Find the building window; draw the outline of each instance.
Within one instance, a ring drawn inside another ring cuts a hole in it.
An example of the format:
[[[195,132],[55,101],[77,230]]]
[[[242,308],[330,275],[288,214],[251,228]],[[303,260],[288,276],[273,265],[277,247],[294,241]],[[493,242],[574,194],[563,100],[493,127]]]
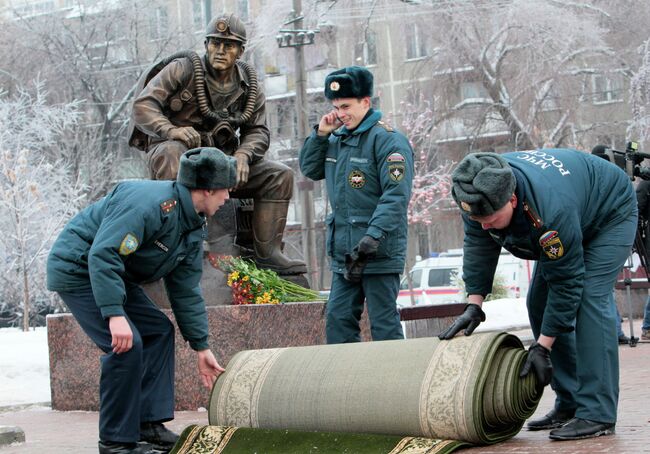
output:
[[[238,0],[237,3],[237,10],[239,18],[244,22],[248,22],[249,18],[249,0]]]
[[[205,0],[192,0],[192,16],[193,30],[198,32],[203,31],[207,23],[206,17]]]
[[[151,40],[156,40],[161,39],[166,36],[168,29],[169,25],[167,11],[165,7],[159,7],[154,9],[150,18],[150,27],[149,34]]]
[[[482,83],[473,81],[471,82],[462,82],[460,85],[460,96],[462,101],[477,99],[484,99],[489,98],[489,95]]]
[[[623,85],[621,77],[619,75],[607,76],[600,74],[592,75],[592,99],[594,104],[599,104],[617,102],[623,101]]]
[[[376,44],[377,40],[375,31],[367,30],[364,37],[362,37],[360,42],[355,46],[355,60],[356,64],[364,66],[371,66],[377,64],[377,49]]]
[[[426,41],[422,27],[416,23],[408,26],[405,30],[407,49],[407,59],[415,59],[422,58],[427,56]]]

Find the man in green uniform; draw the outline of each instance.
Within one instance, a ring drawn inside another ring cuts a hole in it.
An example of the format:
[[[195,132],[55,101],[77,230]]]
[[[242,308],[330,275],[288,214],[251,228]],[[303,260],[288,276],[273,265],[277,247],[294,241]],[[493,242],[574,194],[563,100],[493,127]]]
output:
[[[534,373],[541,388],[550,383],[556,394],[555,408],[543,418],[527,423],[530,430],[551,429],[550,439],[572,440],[614,433],[617,414],[619,374],[616,311],[611,294],[617,275],[629,254],[635,235],[637,220],[636,198],[630,180],[620,168],[596,156],[569,149],[545,149],[499,155],[494,153],[474,153],[466,156],[452,173],[452,194],[462,211],[465,231],[463,273],[468,299],[465,311],[439,338],[450,339],[462,329],[467,336],[486,318],[480,306],[490,292],[501,246],[522,259],[537,260],[527,298],[529,318],[536,341],[531,346],[519,375]]]
[[[201,148],[188,151],[181,157],[178,181],[130,181],[120,183],[106,196],[77,214],[66,226],[54,244],[47,261],[47,288],[58,292],[84,331],[105,354],[101,360],[99,432],[99,454],[145,453],[152,446],[165,452],[175,444],[177,435],[166,429],[162,423],[173,419],[174,397],[174,326],[146,295],[139,284],[163,279],[176,321],[183,337],[197,353],[199,376],[208,389],[223,370],[209,349],[207,315],[199,284],[202,271],[204,229],[207,216],[213,215],[228,198],[228,190],[236,184],[236,161],[215,148]],[[138,441],[149,443],[137,446]]]
[[[176,179],[180,156],[189,148],[204,146],[216,146],[237,160],[237,183],[231,195],[237,198],[254,199],[252,226],[256,262],[260,267],[269,268],[282,274],[297,274],[307,272],[304,262],[288,258],[282,251],[282,241],[290,199],[293,193],[293,171],[284,164],[264,159],[269,146],[269,131],[266,125],[265,98],[257,84],[257,79],[253,68],[241,60],[246,42],[246,32],[243,22],[234,15],[223,15],[213,19],[207,26],[205,45],[206,52],[202,59],[195,54],[178,57],[161,68],[158,64],[141,81],[143,88],[134,101],[130,125],[129,144],[146,151],[151,178],[161,180]],[[208,223],[210,243],[216,242],[224,233],[216,220]]]
[[[400,274],[404,269],[407,237],[407,209],[411,194],[413,171],[413,153],[406,137],[381,121],[381,112],[371,107],[373,76],[367,69],[355,65],[332,72],[325,80],[325,96],[332,101],[334,109],[323,116],[311,136],[307,138],[300,154],[300,167],[305,176],[314,180],[325,179],[332,212],[326,220],[328,226],[327,253],[331,260],[333,279],[327,309],[326,331],[328,344],[360,341],[359,321],[366,301],[373,340],[402,339],[403,334],[396,306]]]

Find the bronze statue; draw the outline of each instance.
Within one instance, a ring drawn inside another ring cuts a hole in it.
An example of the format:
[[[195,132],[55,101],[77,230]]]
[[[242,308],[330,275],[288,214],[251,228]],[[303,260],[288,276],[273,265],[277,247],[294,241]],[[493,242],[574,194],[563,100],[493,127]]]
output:
[[[176,179],[180,156],[188,149],[200,146],[214,146],[237,159],[237,185],[231,193],[232,197],[254,200],[252,220],[253,246],[258,266],[271,269],[282,274],[297,274],[306,272],[305,263],[284,256],[281,248],[289,202],[293,193],[293,171],[282,163],[266,160],[265,154],[269,146],[270,136],[265,117],[265,97],[258,85],[256,73],[252,67],[240,59],[244,51],[246,42],[246,30],[242,21],[234,15],[222,15],[211,20],[206,29],[205,47],[206,51],[202,58],[192,51],[179,52],[158,63],[145,73],[139,83],[142,88],[134,101],[129,132],[129,144],[146,152],[151,179]],[[216,222],[209,222],[208,244],[222,234]]]

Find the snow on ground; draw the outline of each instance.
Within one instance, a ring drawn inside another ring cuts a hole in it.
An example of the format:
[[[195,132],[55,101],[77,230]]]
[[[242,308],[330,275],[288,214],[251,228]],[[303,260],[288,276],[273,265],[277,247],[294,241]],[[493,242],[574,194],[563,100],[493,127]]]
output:
[[[0,329],[0,407],[50,402],[49,362],[46,327],[41,327],[24,332],[16,328],[8,328]],[[501,330],[511,330],[529,327],[525,304],[525,299],[505,299],[485,302],[483,308],[486,314],[486,321],[479,326],[476,331]]]
[[[49,375],[49,361],[47,341],[47,332],[45,326],[25,332],[17,328],[6,328],[0,329],[0,407],[7,406],[47,402],[51,401]]]

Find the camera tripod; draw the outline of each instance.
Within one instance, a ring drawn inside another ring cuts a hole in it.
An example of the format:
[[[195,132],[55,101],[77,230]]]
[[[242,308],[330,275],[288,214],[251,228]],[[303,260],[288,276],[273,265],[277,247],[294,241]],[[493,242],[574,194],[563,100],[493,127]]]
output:
[[[632,272],[631,270],[633,266],[633,255],[631,254],[628,258],[623,268],[623,275],[624,277],[623,282],[625,286],[626,301],[628,310],[629,330],[629,347],[636,347],[637,343],[639,342],[639,338],[634,336],[633,315],[633,307],[632,302],[631,291],[632,277],[631,279]]]

